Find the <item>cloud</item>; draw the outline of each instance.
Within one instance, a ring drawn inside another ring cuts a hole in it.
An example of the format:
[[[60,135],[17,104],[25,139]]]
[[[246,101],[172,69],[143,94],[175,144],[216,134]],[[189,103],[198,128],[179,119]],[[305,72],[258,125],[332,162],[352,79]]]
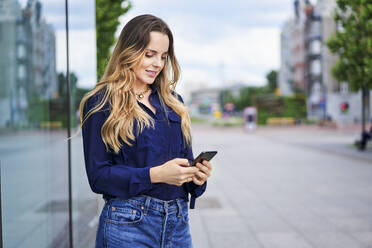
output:
[[[182,68],[182,82],[206,82],[216,86],[221,85],[221,81],[238,81],[253,85],[265,83],[265,75],[268,71],[279,67],[280,37],[280,26],[290,14],[293,8],[293,0],[272,0],[250,1],[236,0],[228,2],[219,0],[187,1],[161,0],[163,1],[137,0],[133,2],[133,7],[125,16],[120,19],[122,24],[119,28],[117,36],[125,23],[135,16],[146,13],[151,13],[165,20],[174,32],[176,54]],[[70,63],[71,71],[77,71],[80,86],[92,87],[96,81],[95,74],[95,43],[94,28],[95,24],[94,11],[94,1],[76,0],[69,2],[70,26]],[[55,27],[57,38],[57,65],[60,71],[65,68],[65,24],[64,1],[57,0],[42,1],[43,7],[43,12],[47,21]],[[24,7],[26,0],[20,0]]]
[[[183,67],[181,73],[181,83],[179,84],[186,84],[189,82],[200,82],[207,83],[214,82],[215,84],[219,84],[219,79],[218,75],[214,74],[214,75],[209,72],[211,71],[199,68]]]
[[[293,0],[232,1],[228,2],[211,0],[197,1],[178,1],[168,0],[158,1],[138,0],[133,3],[133,7],[128,14],[121,18],[122,25],[118,31],[117,35],[125,23],[137,15],[148,13],[153,14],[163,19],[170,27],[174,35],[176,54],[182,69],[182,82],[192,82],[207,81],[214,86],[221,85],[221,81],[237,81],[252,85],[261,85],[265,83],[265,74],[272,69],[278,69],[280,62],[280,26],[292,12]]]
[[[196,43],[186,40],[181,37],[177,37],[175,49],[177,50],[178,57],[188,63],[195,62],[203,64],[216,65],[220,64],[222,62],[231,66],[245,67],[248,66],[255,68],[265,66],[278,66],[279,61],[278,56],[278,46],[280,30],[277,28],[272,28],[260,29],[254,29],[242,30],[236,29],[227,34],[225,38],[221,38],[214,40],[206,41],[203,43]]]
[[[200,81],[198,76],[203,75],[202,80],[206,80],[216,84],[222,80],[229,81],[237,81],[249,84],[262,85],[265,80],[265,75],[269,70],[279,68],[279,48],[280,30],[277,28],[258,28],[245,30],[233,28],[227,33],[226,38],[221,38],[201,43],[195,43],[191,41],[182,39],[182,37],[178,37],[177,42],[175,47],[177,56],[184,71],[183,76],[189,80]],[[203,71],[203,73],[194,74],[195,70]]]
[[[74,72],[78,78],[78,85],[81,87],[90,88],[94,86],[96,82],[96,47],[95,30],[70,30],[69,34],[70,42],[70,55],[69,59],[70,63],[70,72]],[[57,72],[66,72],[66,38],[65,31],[61,30],[56,32],[57,68]]]

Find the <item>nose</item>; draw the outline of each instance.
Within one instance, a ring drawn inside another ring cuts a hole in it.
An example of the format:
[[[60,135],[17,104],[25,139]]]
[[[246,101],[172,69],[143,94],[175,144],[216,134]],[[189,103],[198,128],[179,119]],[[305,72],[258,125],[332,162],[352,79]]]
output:
[[[153,62],[153,66],[157,67],[161,67],[163,63],[163,61],[161,57],[162,56],[154,56],[155,58]]]

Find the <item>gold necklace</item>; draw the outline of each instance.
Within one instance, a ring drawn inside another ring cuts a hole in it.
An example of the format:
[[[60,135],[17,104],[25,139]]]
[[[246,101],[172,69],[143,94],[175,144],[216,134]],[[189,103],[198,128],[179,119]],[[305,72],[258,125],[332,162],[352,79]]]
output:
[[[135,93],[135,94],[139,100],[142,100],[144,98],[144,94],[148,92],[150,89],[150,87],[149,87],[144,91],[139,93]]]

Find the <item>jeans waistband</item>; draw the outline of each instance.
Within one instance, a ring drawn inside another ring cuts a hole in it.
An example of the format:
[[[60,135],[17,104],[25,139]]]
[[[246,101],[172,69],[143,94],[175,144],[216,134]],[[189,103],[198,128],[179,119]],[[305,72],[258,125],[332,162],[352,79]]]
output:
[[[140,195],[142,196],[138,196],[127,199],[117,198],[112,198],[108,200],[108,201],[112,203],[115,202],[115,205],[118,204],[120,205],[120,202],[130,202],[130,203],[138,205],[147,212],[147,209],[151,208],[151,209],[159,211],[159,212],[168,213],[176,212],[181,213],[183,207],[187,207],[187,200],[180,198],[179,200],[178,198],[173,200],[163,200],[148,196],[144,195]]]

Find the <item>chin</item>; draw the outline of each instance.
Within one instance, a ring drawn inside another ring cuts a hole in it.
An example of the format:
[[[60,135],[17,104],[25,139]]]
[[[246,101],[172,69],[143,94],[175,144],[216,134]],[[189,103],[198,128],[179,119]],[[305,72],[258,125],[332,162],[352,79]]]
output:
[[[154,83],[156,81],[154,80],[146,79],[148,80],[143,80],[139,81],[142,82],[140,83],[146,85],[150,85]]]
[[[155,81],[155,79],[153,79],[145,81],[145,83],[150,85],[154,83]]]

